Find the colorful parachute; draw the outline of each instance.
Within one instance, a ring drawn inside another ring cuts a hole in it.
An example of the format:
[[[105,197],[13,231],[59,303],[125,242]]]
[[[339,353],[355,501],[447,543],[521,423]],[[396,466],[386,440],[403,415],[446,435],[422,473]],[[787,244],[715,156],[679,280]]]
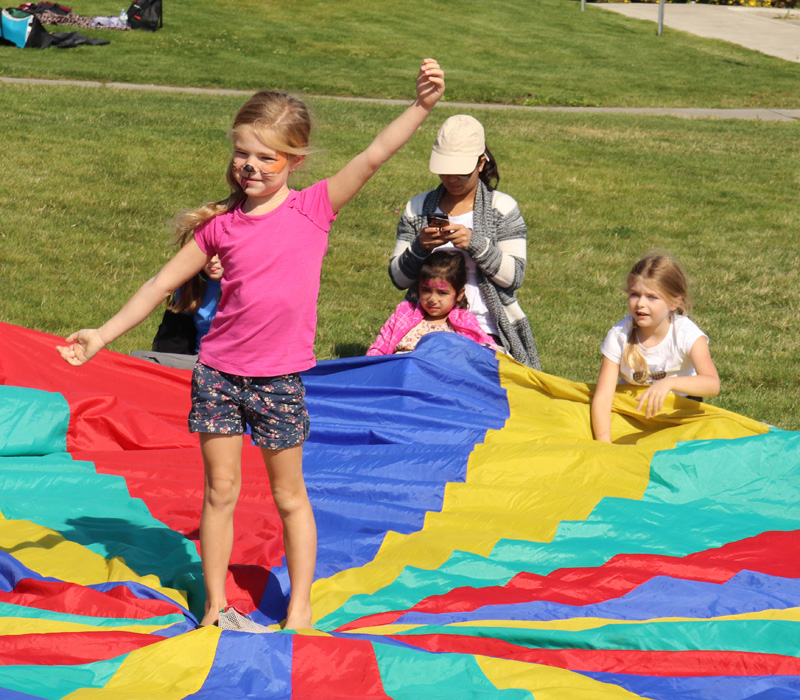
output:
[[[165,369],[105,350],[84,368],[70,368],[56,355],[54,337],[0,323],[0,699],[348,698],[456,698],[781,700],[800,697],[800,434],[772,429],[739,415],[677,397],[656,420],[641,419],[630,391],[618,391],[613,422],[617,445],[591,441],[588,387],[536,372],[459,337],[436,333],[410,355],[328,361],[304,375],[313,430],[305,452],[305,472],[320,535],[312,630],[258,634],[193,628],[204,603],[197,539],[203,477],[197,440],[185,430],[190,372]],[[257,449],[247,446],[229,584],[229,602],[275,629],[285,611],[287,584],[277,515]]]

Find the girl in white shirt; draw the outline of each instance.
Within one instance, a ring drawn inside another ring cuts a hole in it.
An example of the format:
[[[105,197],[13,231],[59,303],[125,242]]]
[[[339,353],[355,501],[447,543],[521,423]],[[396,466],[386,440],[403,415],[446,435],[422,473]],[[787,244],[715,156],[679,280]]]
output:
[[[618,381],[647,387],[638,399],[638,410],[645,410],[647,419],[661,412],[667,394],[671,392],[698,397],[716,396],[719,392],[720,383],[718,374],[709,352],[708,338],[688,317],[690,302],[686,276],[676,260],[665,254],[648,254],[635,264],[627,277],[628,306],[630,313],[609,331],[601,347],[603,358],[591,409],[593,434],[597,441],[611,442],[611,406]]]

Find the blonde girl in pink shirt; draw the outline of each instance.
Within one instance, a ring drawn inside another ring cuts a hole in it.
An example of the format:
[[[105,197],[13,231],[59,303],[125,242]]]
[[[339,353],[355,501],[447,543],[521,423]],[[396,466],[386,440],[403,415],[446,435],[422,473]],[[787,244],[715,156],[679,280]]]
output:
[[[290,190],[287,180],[309,152],[310,121],[304,103],[285,94],[265,91],[255,94],[237,113],[232,127],[233,155],[226,174],[231,194],[221,202],[208,204],[183,216],[178,232],[185,242],[177,254],[124,305],[120,311],[98,329],[84,329],[71,334],[57,350],[68,363],[78,366],[90,360],[99,350],[141,322],[180,286],[218,255],[224,270],[220,303],[193,373],[190,430],[199,434],[205,469],[205,491],[199,532],[207,603],[200,625],[225,624],[228,618],[225,582],[233,541],[233,514],[241,483],[241,452],[245,427],[250,426],[253,443],[261,447],[276,506],[283,523],[285,553],[291,586],[285,628],[310,627],[312,616],[310,593],[316,561],[316,525],[302,475],[302,444],[309,431],[300,372],[315,365],[313,350],[321,265],[333,219],[380,167],[410,139],[444,92],[444,75],[436,60],[425,58],[417,75],[415,101],[376,137],[368,147],[333,176],[301,191]]]

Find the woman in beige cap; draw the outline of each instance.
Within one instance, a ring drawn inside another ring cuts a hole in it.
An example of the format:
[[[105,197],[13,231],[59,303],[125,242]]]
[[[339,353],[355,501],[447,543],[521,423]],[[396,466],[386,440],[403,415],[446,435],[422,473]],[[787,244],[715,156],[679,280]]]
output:
[[[396,243],[389,265],[390,278],[398,289],[407,289],[413,285],[423,260],[432,250],[442,246],[452,246],[464,252],[468,270],[466,291],[469,308],[477,317],[484,331],[495,338],[498,345],[520,362],[537,369],[541,368],[529,321],[517,301],[515,293],[522,283],[526,266],[527,229],[514,198],[495,189],[499,181],[497,165],[485,142],[484,129],[480,122],[468,115],[455,115],[444,122],[437,135],[430,159],[430,171],[440,177],[441,183],[436,189],[419,194],[409,201],[398,224]]]

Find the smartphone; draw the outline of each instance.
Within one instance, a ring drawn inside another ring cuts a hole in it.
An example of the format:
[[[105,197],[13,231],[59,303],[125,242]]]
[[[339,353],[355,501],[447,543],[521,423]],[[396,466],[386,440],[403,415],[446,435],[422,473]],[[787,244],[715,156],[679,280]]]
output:
[[[449,219],[447,215],[440,213],[435,214],[428,214],[427,218],[429,227],[436,227],[440,229],[449,225]]]

